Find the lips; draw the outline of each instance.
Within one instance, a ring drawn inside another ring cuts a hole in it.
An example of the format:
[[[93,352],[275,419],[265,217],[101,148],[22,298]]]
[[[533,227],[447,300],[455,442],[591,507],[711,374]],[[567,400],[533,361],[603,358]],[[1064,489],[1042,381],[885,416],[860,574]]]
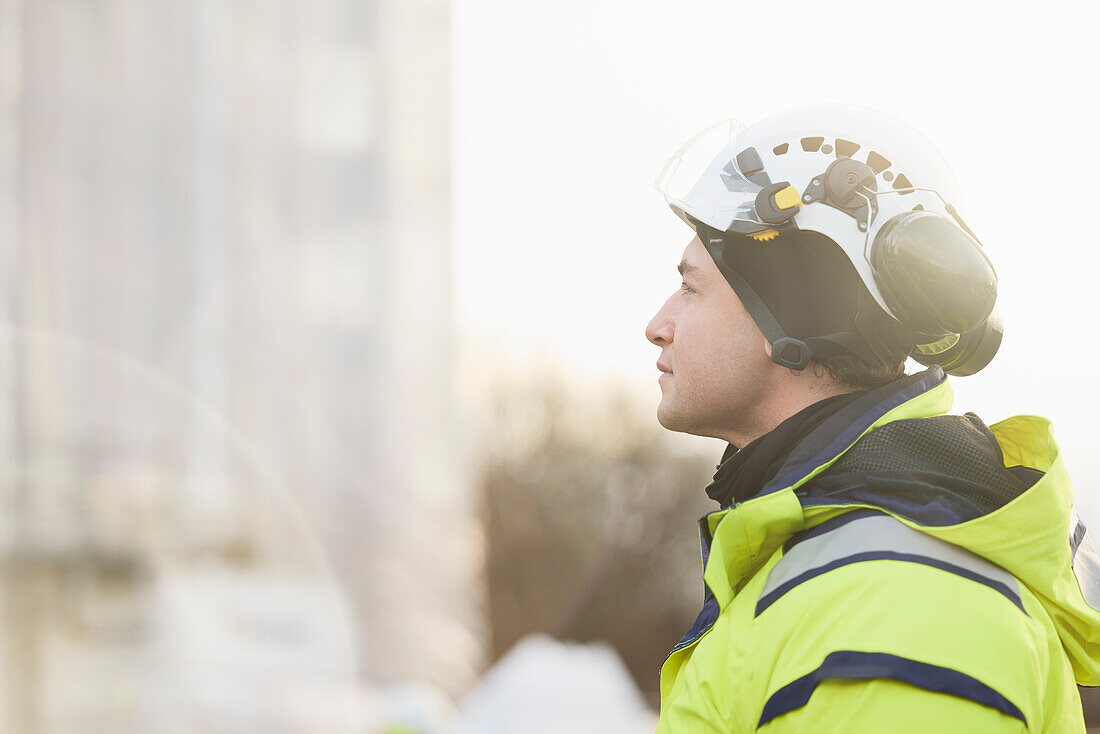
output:
[[[659,370],[664,373],[672,374],[672,369],[667,366],[659,362],[656,365]]]

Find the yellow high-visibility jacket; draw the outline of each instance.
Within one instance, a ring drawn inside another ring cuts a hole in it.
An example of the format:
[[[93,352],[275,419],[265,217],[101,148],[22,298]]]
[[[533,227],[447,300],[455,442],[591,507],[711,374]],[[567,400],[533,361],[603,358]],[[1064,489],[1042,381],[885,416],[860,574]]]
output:
[[[911,467],[913,492],[865,460],[846,484],[835,477],[847,453],[854,457],[885,427],[930,429],[964,418],[946,415],[954,397],[942,371],[937,366],[872,392],[800,441],[784,465],[754,498],[709,514],[700,520],[705,603],[697,621],[662,664],[659,733],[925,732],[978,734],[984,732],[1085,732],[1077,685],[1100,686],[1100,559],[1072,509],[1072,488],[1046,419],[1019,415],[990,427],[997,471],[1018,476],[1020,489],[997,507],[968,511],[968,491],[937,493],[920,466]],[[952,460],[969,461],[972,449],[964,446]],[[832,476],[829,492],[814,487]]]

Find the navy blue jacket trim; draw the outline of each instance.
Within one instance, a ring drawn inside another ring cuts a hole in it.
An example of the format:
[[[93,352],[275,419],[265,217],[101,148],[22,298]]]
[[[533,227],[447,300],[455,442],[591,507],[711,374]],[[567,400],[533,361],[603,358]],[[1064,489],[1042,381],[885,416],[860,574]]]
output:
[[[765,703],[758,728],[779,716],[802,707],[808,703],[818,684],[827,679],[867,680],[890,679],[906,683],[921,689],[962,698],[999,711],[1028,724],[1022,711],[1004,696],[984,683],[959,671],[889,654],[852,651],[836,651],[828,655],[818,669],[779,689]]]
[[[704,604],[696,619],[690,628],[668,654],[665,659],[677,651],[693,643],[703,636],[713,625],[717,619],[720,609],[714,594],[704,580]],[[712,540],[707,519],[712,512],[699,519],[700,535],[700,547],[703,567],[705,570],[708,559]]]
[[[970,519],[961,515],[956,508],[949,505],[937,497],[928,498],[917,498],[896,492],[890,493],[883,492],[861,485],[852,485],[855,491],[847,492],[845,497],[840,500],[831,495],[817,497],[800,495],[799,500],[803,508],[826,506],[841,507],[848,505],[872,505],[890,513],[904,517],[925,526],[940,527],[958,524]]]
[[[784,543],[783,550],[785,556],[794,547],[802,542],[838,529],[853,521],[875,515],[886,514],[875,509],[865,508],[850,511],[828,520],[812,528],[799,532],[792,536]]]
[[[706,632],[711,628],[717,619],[720,610],[716,598],[708,590],[703,607],[692,626],[670,652],[669,655],[697,641]]]
[[[843,566],[860,562],[878,560],[892,560],[916,563],[940,569],[987,586],[1003,595],[1026,614],[1021,599],[1013,590],[1003,583],[989,578],[969,570],[941,560],[921,555],[888,551],[874,551],[859,553],[838,559],[816,568],[810,569],[778,587],[768,594],[759,598],[754,616],[758,616],[793,588],[811,579]]]
[[[790,469],[782,469],[775,480],[769,482],[757,496],[784,489],[798,482],[817,468],[837,457],[848,448],[873,424],[885,414],[904,403],[938,386],[947,379],[941,367],[935,366],[925,371],[914,374],[903,380],[904,384],[846,426],[833,440],[807,460],[801,461]],[[843,420],[847,413],[847,408],[828,422]],[[862,399],[848,407],[857,409],[864,403]]]

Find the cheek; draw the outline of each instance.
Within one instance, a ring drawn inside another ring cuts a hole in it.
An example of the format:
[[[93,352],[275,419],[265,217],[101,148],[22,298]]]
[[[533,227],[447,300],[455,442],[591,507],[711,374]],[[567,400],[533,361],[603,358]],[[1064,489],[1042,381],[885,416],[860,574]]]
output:
[[[729,375],[742,373],[746,368],[763,361],[769,361],[764,350],[764,338],[748,315],[735,312],[731,315],[725,314],[696,322],[690,336],[693,346],[693,361],[713,373],[716,379],[728,379]]]
[[[714,377],[716,372],[721,371],[721,366],[729,360],[735,351],[733,335],[722,330],[729,328],[729,324],[723,324],[712,319],[694,321],[689,328],[683,329],[677,336],[677,360],[686,373],[690,371],[691,376],[696,380],[705,381]]]

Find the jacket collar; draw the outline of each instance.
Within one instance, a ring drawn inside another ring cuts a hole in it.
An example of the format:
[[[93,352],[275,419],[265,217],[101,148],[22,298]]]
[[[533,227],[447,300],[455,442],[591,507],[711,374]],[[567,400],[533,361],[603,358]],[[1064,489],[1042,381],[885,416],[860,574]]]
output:
[[[812,434],[830,418],[845,407],[859,400],[868,391],[858,391],[832,396],[816,402],[784,420],[769,432],[757,438],[739,450],[731,444],[725,451],[712,481],[706,488],[707,495],[722,507],[749,500],[758,493],[785,463],[791,453],[804,439]]]
[[[790,487],[796,488],[818,474],[834,462],[866,432],[880,424],[907,417],[923,417],[944,412],[951,407],[952,396],[943,371],[938,365],[908,376],[865,394],[833,415],[807,436],[795,447],[772,479],[766,483],[758,496],[762,496]],[[898,411],[904,406],[910,409]]]
[[[727,508],[714,511],[700,519],[701,541],[705,584],[723,607],[762,563],[790,536],[806,527],[807,517],[796,489],[828,468],[866,432],[894,420],[927,417],[944,413],[951,407],[952,393],[941,368],[933,367],[925,371],[909,376],[866,394],[834,415],[800,441],[776,474],[755,497]],[[831,508],[822,507],[813,509],[817,515]]]

